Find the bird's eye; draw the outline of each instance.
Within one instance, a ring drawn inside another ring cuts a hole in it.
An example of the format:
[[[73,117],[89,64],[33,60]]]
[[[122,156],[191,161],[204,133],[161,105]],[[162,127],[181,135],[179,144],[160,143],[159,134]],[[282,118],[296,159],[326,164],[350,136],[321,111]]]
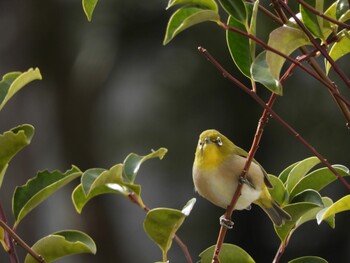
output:
[[[205,144],[209,144],[211,142],[210,138],[205,138],[204,142]]]
[[[217,137],[216,142],[218,145],[218,146],[222,146],[223,145],[222,141],[220,137]]]
[[[203,147],[203,143],[201,139],[200,139],[198,143],[200,149],[204,148]]]

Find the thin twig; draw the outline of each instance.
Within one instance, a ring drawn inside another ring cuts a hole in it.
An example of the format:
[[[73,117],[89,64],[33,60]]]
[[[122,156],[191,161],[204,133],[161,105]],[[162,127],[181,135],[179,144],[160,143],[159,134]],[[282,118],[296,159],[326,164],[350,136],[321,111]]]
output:
[[[344,73],[335,63],[335,61],[331,58],[326,50],[316,41],[312,35],[301,21],[290,8],[289,6],[285,4],[282,0],[279,0],[279,4],[293,17],[295,21],[303,31],[309,39],[313,45],[315,47],[316,47],[329,63],[331,64],[335,71],[340,77],[348,88],[350,88],[350,81]]]
[[[350,26],[347,24],[340,21],[334,19],[328,16],[317,10],[313,7],[304,1],[302,0],[297,0],[299,3],[307,9],[309,10],[316,15],[322,17],[322,18],[331,22],[347,29],[350,30]]]
[[[26,244],[27,243],[23,241],[4,221],[0,219],[0,226],[15,240],[18,245],[19,245],[24,249],[34,258],[39,262],[44,263],[46,262],[44,258],[40,255],[39,255]]]

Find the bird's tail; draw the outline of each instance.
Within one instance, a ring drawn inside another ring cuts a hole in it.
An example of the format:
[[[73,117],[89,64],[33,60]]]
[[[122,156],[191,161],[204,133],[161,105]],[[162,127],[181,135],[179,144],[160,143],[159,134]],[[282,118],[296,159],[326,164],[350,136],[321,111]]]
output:
[[[283,225],[285,221],[290,220],[291,220],[291,216],[276,203],[276,202],[272,200],[272,206],[270,207],[268,207],[261,205],[260,206],[268,215],[274,223],[275,225],[279,226]]]

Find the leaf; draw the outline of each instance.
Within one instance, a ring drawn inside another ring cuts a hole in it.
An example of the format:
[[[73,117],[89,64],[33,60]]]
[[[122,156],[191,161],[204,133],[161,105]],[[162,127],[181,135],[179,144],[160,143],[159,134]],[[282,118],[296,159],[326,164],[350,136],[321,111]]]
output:
[[[300,257],[296,259],[290,261],[287,263],[328,263],[325,259],[315,256],[303,256],[305,257]]]
[[[99,0],[82,0],[82,4],[84,12],[89,22],[91,22],[92,16],[95,8],[98,1]]]
[[[332,205],[327,208],[324,209],[317,214],[317,221],[319,225],[324,219],[328,217],[336,214],[341,212],[350,210],[350,195],[347,195],[337,201]]]
[[[104,170],[96,167],[94,172],[100,171],[100,174],[96,177],[94,173],[90,172],[86,173],[86,171],[82,177],[82,183],[77,186],[74,190],[72,194],[72,200],[75,207],[78,213],[80,213],[89,200],[96,196],[104,194],[115,194],[122,195],[126,197],[132,192],[134,193],[140,204],[144,206],[140,196],[141,191],[141,187],[138,185],[125,183],[122,177],[122,171],[123,167],[122,164],[117,164],[108,170]],[[90,186],[84,185],[85,183]],[[85,187],[85,192],[83,188],[83,187]],[[90,171],[94,169],[89,169]],[[86,178],[91,176],[91,178]]]
[[[278,95],[282,95],[282,86],[278,79],[275,79],[271,72],[271,70],[267,63],[266,56],[266,51],[263,51],[256,57],[251,66],[251,76],[255,81],[260,83],[263,85],[272,92],[278,94]]]
[[[247,12],[243,1],[241,0],[219,0],[219,1],[221,5],[228,14],[236,20],[243,24],[246,24],[247,20]]]
[[[316,204],[321,207],[323,206],[323,202],[321,196],[318,192],[314,190],[309,189],[302,192],[295,196],[294,197],[290,202],[290,203],[294,203],[303,202],[312,203]]]
[[[52,262],[60,258],[71,255],[76,254],[83,253],[87,253],[96,254],[96,246],[93,240],[86,234],[82,232],[74,230],[65,230],[54,233],[43,238],[36,242],[32,247],[33,250],[44,258],[47,263]],[[27,254],[24,262],[27,263],[38,263],[31,255]]]
[[[336,12],[336,18],[338,19],[348,11],[349,11],[349,4],[348,0],[339,0],[337,1]]]
[[[226,243],[223,243],[221,251],[219,256],[220,262],[225,262],[246,263],[255,263],[255,262],[252,258],[246,251],[239,247],[235,245]],[[212,262],[212,258],[215,250],[215,245],[213,245],[202,252],[200,253],[201,263],[210,263]]]
[[[93,169],[89,169],[82,174],[81,178],[81,182],[85,195],[89,195],[88,194],[93,184],[96,180],[98,176],[107,170],[100,168],[91,168]]]
[[[7,73],[7,74],[3,76],[2,80],[0,82],[0,111],[4,106],[12,97],[15,93],[16,93],[26,85],[32,81],[36,80],[40,80],[43,78],[42,77],[38,68],[34,69],[30,68],[27,72],[21,73],[23,72],[15,72]]]
[[[218,12],[218,7],[215,1],[213,0],[170,0],[166,8],[167,9],[176,5],[183,4],[199,5],[199,6]]]
[[[296,203],[287,205],[282,208],[293,218],[290,220],[285,222],[284,225],[280,226],[274,226],[277,234],[283,243],[289,237],[294,230],[296,225],[296,222],[304,215],[310,210],[321,206],[318,205],[313,203],[307,203],[301,202],[303,203]]]
[[[286,168],[279,174],[278,178],[284,183],[287,181],[288,177],[288,176],[290,172],[300,161],[296,162],[290,165]]]
[[[0,243],[3,247],[6,252],[9,252],[10,249],[7,245],[5,241],[5,236],[4,232],[5,233],[3,228],[1,226],[0,229]]]
[[[128,183],[133,183],[135,179],[140,167],[143,162],[149,159],[156,158],[158,157],[161,161],[167,152],[167,148],[159,148],[159,149],[147,155],[143,156],[138,155],[134,153],[129,154],[124,161],[123,166],[123,171],[125,179]]]
[[[171,246],[173,238],[176,232],[182,224],[186,216],[188,216],[196,200],[193,198],[186,204],[182,211],[174,209],[166,208],[157,208],[153,209],[148,212],[144,221],[144,229],[148,236],[159,246],[162,251],[163,255],[163,261],[167,260],[166,259],[166,255]]]
[[[29,145],[34,134],[34,127],[30,125],[21,125],[14,128],[0,135],[0,187],[1,187],[3,179],[9,163],[12,158],[22,149],[26,146]]]
[[[286,184],[286,188],[289,193],[290,193],[293,188],[314,166],[320,163],[320,160],[316,157],[311,157],[303,160],[298,163],[290,172],[287,179]]]
[[[303,7],[304,6],[300,5],[300,10],[303,22],[309,31],[315,36],[323,40],[325,40],[323,33],[323,19],[320,17],[316,15],[308,9]],[[323,11],[324,0],[308,0],[308,4],[315,8],[317,10],[322,13]]]
[[[47,171],[39,172],[37,176],[27,181],[25,185],[16,187],[12,201],[12,208],[15,219],[15,223],[14,228],[16,228],[21,220],[33,209],[50,196],[55,192],[67,184],[74,179],[78,177],[82,174],[78,167],[73,166],[72,168],[64,173],[56,170],[52,172]]]
[[[250,50],[249,39],[234,31],[227,30],[226,35],[227,45],[233,60],[238,69],[246,76],[249,78],[251,77],[250,71],[250,67],[252,63],[251,48]],[[228,19],[228,25],[241,30],[247,33],[245,26],[230,16]]]
[[[177,10],[171,17],[168,23],[166,31],[165,38],[163,42],[163,46],[167,44],[178,34],[184,30],[192,26],[202,22],[211,21],[218,22],[220,18],[218,12],[212,10],[196,7],[189,6],[185,6]]]
[[[282,26],[272,31],[269,36],[268,45],[286,55],[289,55],[298,48],[305,45],[311,45],[311,43],[303,31],[299,29],[287,26]],[[279,80],[280,73],[282,68],[285,62],[285,58],[282,57],[270,51],[266,51],[266,58],[267,64],[274,79]]]
[[[336,61],[342,57],[350,53],[350,30],[348,31],[344,31],[344,32],[340,34],[340,40],[333,45],[329,53],[330,57],[335,61]],[[331,65],[328,60],[325,60],[326,66],[326,74],[328,74],[331,67]]]
[[[291,191],[290,194],[290,198],[292,198],[297,194],[307,189],[313,189],[317,191],[321,190],[326,186],[337,179],[337,177],[326,167],[324,167],[316,170],[308,174],[299,181]],[[348,170],[346,167],[339,165],[333,165],[333,166],[338,173],[342,176],[349,176]]]
[[[273,186],[273,188],[269,189],[268,189],[274,201],[275,200],[280,205],[284,203],[287,198],[286,195],[287,193],[283,183],[279,178],[273,175],[267,175],[269,176],[269,180]]]

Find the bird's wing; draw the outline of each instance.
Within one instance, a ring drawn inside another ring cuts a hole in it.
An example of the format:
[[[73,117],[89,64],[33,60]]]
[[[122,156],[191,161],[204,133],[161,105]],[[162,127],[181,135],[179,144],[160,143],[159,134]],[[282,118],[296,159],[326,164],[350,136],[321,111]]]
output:
[[[253,158],[253,162],[259,165],[261,169],[263,172],[264,176],[264,180],[265,184],[268,188],[272,188],[273,186],[270,181],[268,177],[267,173],[261,165],[254,159]],[[248,153],[243,149],[237,146],[235,148],[236,155],[237,154],[241,156],[246,158],[248,155]]]

